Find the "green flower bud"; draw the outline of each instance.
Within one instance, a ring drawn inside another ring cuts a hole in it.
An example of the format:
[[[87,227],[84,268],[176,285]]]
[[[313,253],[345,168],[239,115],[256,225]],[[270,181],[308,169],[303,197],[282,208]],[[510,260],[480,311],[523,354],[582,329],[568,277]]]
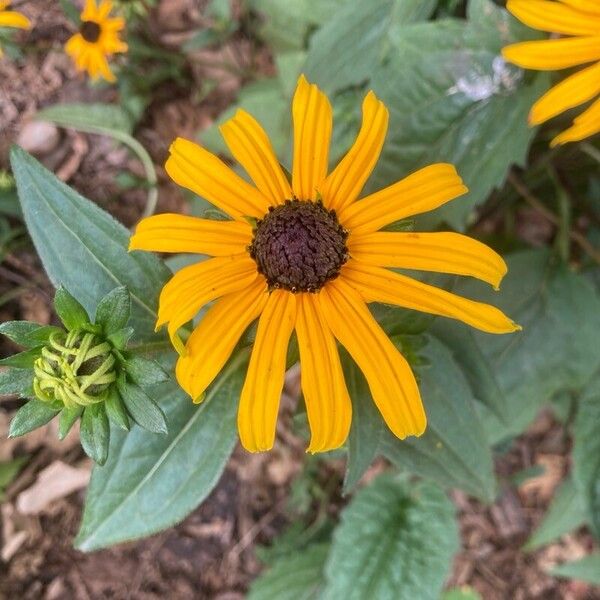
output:
[[[40,357],[35,360],[33,386],[34,392],[38,399],[45,402],[61,401],[67,409],[79,406],[87,406],[101,402],[107,398],[110,386],[117,380],[117,366],[112,345],[94,333],[81,330],[74,330],[69,332],[58,331],[51,334],[47,345],[42,348]]]

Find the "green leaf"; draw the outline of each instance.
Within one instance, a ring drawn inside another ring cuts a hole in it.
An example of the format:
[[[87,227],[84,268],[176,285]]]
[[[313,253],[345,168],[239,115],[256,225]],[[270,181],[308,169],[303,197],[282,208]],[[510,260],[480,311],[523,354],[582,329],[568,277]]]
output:
[[[453,555],[458,549],[458,529],[452,504],[441,490],[432,484],[420,482],[414,483],[385,475],[379,477],[368,487],[360,490],[348,507],[343,511],[340,524],[334,533],[330,554],[325,567],[326,583],[322,596],[323,600],[362,600],[368,598],[383,600],[412,600],[438,597],[450,568]]]
[[[81,22],[80,12],[71,0],[59,0],[61,8],[64,13],[71,22],[78,28]]]
[[[42,402],[36,399],[32,399],[20,408],[15,415],[10,424],[9,433],[9,437],[14,438],[30,432],[46,424],[56,416],[60,410],[47,403]]]
[[[479,403],[484,424],[491,442],[495,443],[522,432],[533,419],[543,404],[562,391],[573,393],[582,390],[600,366],[600,349],[596,332],[600,330],[600,297],[585,277],[560,264],[545,249],[515,253],[507,258],[508,271],[499,294],[476,280],[463,280],[453,289],[456,293],[497,306],[523,327],[523,331],[508,335],[490,335],[473,330],[473,338],[491,368],[505,400],[509,424],[502,423]]]
[[[390,122],[385,148],[370,183],[369,189],[377,189],[397,181],[400,177],[432,163],[447,162],[454,164],[470,190],[469,194],[419,219],[420,224],[431,227],[445,221],[456,229],[464,229],[470,218],[474,207],[486,200],[491,190],[503,183],[507,171],[512,164],[524,164],[528,148],[535,131],[528,126],[528,114],[532,105],[548,88],[550,82],[547,73],[527,72],[508,64],[499,56],[502,45],[519,41],[536,34],[529,30],[511,27],[512,16],[489,0],[472,0],[469,4],[469,21],[444,20],[392,29],[389,36],[391,46],[388,51],[388,60],[373,69],[369,86],[373,89],[390,110]]]
[[[125,431],[129,431],[130,427],[129,417],[128,416],[127,411],[117,390],[112,390],[112,391],[105,401],[105,407],[108,417],[111,422]]]
[[[127,383],[124,378],[120,378],[117,382],[118,391],[129,414],[138,425],[151,432],[166,434],[168,430],[164,414],[160,407],[138,386]]]
[[[587,516],[582,495],[578,491],[570,476],[561,485],[555,493],[551,503],[543,519],[526,543],[523,549],[527,551],[532,551],[557,539],[582,525],[585,521]]]
[[[436,0],[370,0],[369,2],[349,3],[315,33],[311,39],[309,52],[304,69],[309,80],[319,83],[325,92],[330,93],[351,86],[359,85],[370,78],[375,68],[382,62],[387,60],[390,49],[390,35],[408,24],[427,19],[436,7]]]
[[[107,340],[112,343],[114,347],[120,350],[124,350],[127,346],[128,342],[135,332],[132,327],[126,327],[115,332],[107,337]]]
[[[32,369],[34,365],[35,360],[41,356],[41,348],[37,347],[13,355],[2,359],[0,359],[0,366],[13,367],[19,369]]]
[[[194,405],[184,393],[171,383],[163,386],[160,402],[168,418],[169,432],[167,436],[155,436],[137,427],[127,434],[113,429],[110,458],[102,469],[94,468],[87,497],[82,524],[76,542],[78,549],[89,551],[151,534],[178,523],[193,510],[214,488],[225,466],[237,439],[236,419],[238,400],[245,372],[247,352],[237,354],[208,391],[206,400],[199,406]]]
[[[0,462],[0,501],[3,501],[3,494],[6,489],[12,482],[18,474],[23,466],[30,458],[26,456],[22,456],[6,462]]]
[[[26,396],[32,391],[33,371],[29,369],[8,369],[0,372],[0,395],[20,394]]]
[[[29,349],[45,344],[48,340],[51,333],[61,330],[57,327],[46,325],[41,325],[37,323],[26,321],[10,321],[0,324],[0,334],[4,335],[19,345]]]
[[[322,543],[309,545],[300,552],[279,559],[252,583],[246,600],[316,600],[320,595],[320,590],[324,582],[323,569],[329,550],[329,544]]]
[[[155,210],[157,199],[157,174],[151,158],[146,150],[132,135],[133,123],[127,112],[115,104],[59,104],[40,111],[36,114],[37,119],[48,121],[64,127],[68,127],[88,133],[106,135],[125,145],[134,152],[142,164],[148,181],[148,200],[143,216],[150,216]]]
[[[599,434],[600,420],[600,371],[592,380],[580,399],[573,434],[574,439],[573,456],[573,476],[576,487],[583,500],[586,514],[596,538],[600,539],[600,438]]]
[[[427,429],[422,437],[399,441],[386,428],[380,450],[396,466],[433,480],[445,487],[459,488],[486,501],[493,501],[496,487],[491,450],[480,420],[475,410],[473,394],[465,376],[454,360],[450,351],[433,337],[421,353],[430,366],[418,368],[419,384],[428,419]]]
[[[99,302],[95,316],[95,323],[101,326],[104,333],[107,335],[113,334],[126,327],[131,311],[131,304],[129,292],[125,287],[121,286],[111,291]]]
[[[459,588],[453,588],[446,591],[441,595],[441,600],[482,600],[481,596],[477,591],[472,588],[468,586],[462,586]]]
[[[343,486],[343,493],[347,494],[352,491],[378,454],[379,446],[385,429],[385,425],[371,396],[366,380],[358,368],[345,352],[342,355],[342,361],[346,383],[352,402],[353,414],[351,426],[347,443],[348,455],[347,463]]]
[[[139,356],[135,355],[129,355],[126,360],[125,367],[127,373],[136,384],[143,387],[154,385],[168,380],[169,376],[157,361]]]
[[[54,306],[57,314],[68,331],[85,328],[90,322],[88,314],[81,304],[62,286],[59,286],[54,297]]]
[[[579,560],[562,564],[551,569],[549,573],[554,576],[580,580],[596,585],[600,585],[600,552],[596,552]]]
[[[66,437],[76,421],[83,414],[83,407],[79,406],[76,406],[71,408],[66,407],[61,410],[59,417],[59,427],[58,436],[61,441]]]
[[[153,331],[157,316],[156,311],[159,291],[170,275],[168,269],[152,254],[145,252],[127,252],[129,232],[109,215],[61,182],[24,151],[15,147],[11,153],[11,162],[19,190],[19,195],[29,232],[51,281],[57,286],[61,284],[76,292],[78,298],[90,315],[94,313],[101,298],[117,286],[126,286],[130,292],[132,301],[131,326],[135,327],[136,337],[143,339],[157,339]]]
[[[101,402],[86,407],[81,418],[80,437],[82,447],[87,455],[98,464],[102,465],[106,462],[108,455],[110,432],[108,420],[104,406]]]

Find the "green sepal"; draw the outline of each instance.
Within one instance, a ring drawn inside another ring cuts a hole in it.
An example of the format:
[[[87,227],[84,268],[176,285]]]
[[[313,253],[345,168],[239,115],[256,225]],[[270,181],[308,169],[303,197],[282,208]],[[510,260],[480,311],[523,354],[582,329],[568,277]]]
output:
[[[126,347],[129,340],[135,332],[132,327],[126,327],[107,336],[107,340],[118,350],[124,350]]]
[[[0,395],[19,394],[23,396],[26,396],[32,393],[33,371],[29,369],[8,369],[8,370],[0,372]]]
[[[58,438],[62,441],[67,435],[76,421],[82,414],[83,410],[82,406],[77,405],[77,406],[71,408],[67,407],[63,408],[59,416],[59,425]]]
[[[18,437],[30,432],[46,424],[56,416],[60,411],[61,407],[54,404],[46,403],[36,399],[32,399],[20,408],[15,415],[10,424],[9,433],[10,438]]]
[[[169,379],[168,375],[157,361],[139,356],[133,355],[127,355],[125,365],[125,370],[136,385],[144,387],[161,383]]]
[[[54,306],[57,314],[67,330],[84,329],[89,329],[90,323],[89,316],[83,307],[64,287],[60,286],[56,292],[54,300]]]
[[[117,390],[113,387],[105,402],[106,413],[110,421],[121,429],[128,431],[130,430],[130,423],[127,411]]]
[[[125,377],[120,377],[117,381],[118,390],[129,414],[136,423],[146,430],[156,433],[167,433],[167,426],[165,416],[163,412],[160,408],[142,389],[135,385],[126,382]]]
[[[0,365],[20,369],[32,369],[34,365],[35,360],[41,356],[41,347],[36,347],[13,355],[2,359],[0,359]]]
[[[42,325],[28,321],[9,321],[4,323],[0,324],[0,334],[4,335],[17,344],[28,349],[44,345],[48,342],[50,335],[55,332],[62,331],[58,327],[47,325]]]
[[[80,439],[82,447],[86,454],[99,465],[103,465],[106,461],[108,454],[110,432],[108,418],[103,403],[98,403],[86,407],[81,418]]]
[[[130,295],[125,285],[114,289],[101,299],[96,309],[95,324],[100,325],[104,334],[109,335],[117,332],[125,327],[129,319],[131,310],[131,304]]]

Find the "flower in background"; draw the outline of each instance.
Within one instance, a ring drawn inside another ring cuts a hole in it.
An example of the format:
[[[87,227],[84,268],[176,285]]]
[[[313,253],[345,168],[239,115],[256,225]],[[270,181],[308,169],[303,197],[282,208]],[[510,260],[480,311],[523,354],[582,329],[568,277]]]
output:
[[[16,11],[6,10],[10,4],[10,0],[0,0],[0,28],[4,27],[8,27],[22,29],[29,29],[31,26],[31,22],[27,17]],[[0,47],[0,56],[2,56],[2,50]]]
[[[290,338],[295,329],[299,345],[302,387],[311,431],[310,452],[328,451],[343,445],[350,427],[352,408],[335,339],[346,348],[367,379],[373,399],[390,429],[399,438],[422,434],[427,422],[416,381],[408,363],[369,311],[366,303],[381,302],[454,318],[490,333],[510,333],[520,328],[495,307],[465,299],[385,268],[419,269],[474,276],[497,287],[507,268],[501,257],[481,243],[457,233],[419,233],[379,231],[391,223],[436,208],[468,191],[451,164],[433,164],[384,189],[357,201],[364,185],[378,159],[387,130],[388,110],[372,91],[363,102],[363,122],[355,142],[334,170],[327,175],[333,111],[325,94],[301,76],[293,99],[294,155],[291,183],[286,178],[265,132],[252,116],[241,110],[220,128],[234,157],[242,164],[256,185],[250,185],[214,155],[191,141],[178,139],[172,144],[166,170],[175,182],[204,197],[230,217],[228,221],[204,219],[174,214],[155,215],[140,222],[131,240],[130,249],[198,253],[214,257],[179,270],[161,291],[157,327],[167,323],[169,333],[180,354],[175,373],[180,384],[197,402],[225,364],[245,330],[258,318],[256,336],[239,405],[238,424],[242,445],[251,452],[272,448]],[[178,329],[214,300],[184,346],[178,336]]]
[[[566,78],[538,100],[530,112],[530,125],[539,125],[567,110],[581,105],[596,98],[590,107],[574,120],[574,125],[553,139],[550,145],[554,146],[584,139],[600,131],[600,76],[600,3],[593,0],[508,0],[507,9],[523,23],[536,29],[566,36],[561,38],[518,43],[503,48],[503,55],[506,60],[524,68],[550,71],[595,63]]]
[[[94,81],[100,77],[113,83],[116,79],[109,66],[107,57],[115,53],[122,53],[127,51],[128,47],[119,37],[119,33],[125,26],[124,18],[109,18],[113,3],[109,0],[102,0],[98,6],[95,0],[86,0],[85,8],[80,16],[81,20],[79,31],[68,40],[65,47],[66,52],[72,57],[78,70],[87,72]]]

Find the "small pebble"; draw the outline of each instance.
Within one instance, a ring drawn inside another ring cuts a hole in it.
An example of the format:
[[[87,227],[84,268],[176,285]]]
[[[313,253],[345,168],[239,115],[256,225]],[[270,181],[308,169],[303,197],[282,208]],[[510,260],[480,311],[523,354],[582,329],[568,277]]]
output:
[[[17,144],[30,153],[40,156],[46,155],[56,148],[60,139],[60,134],[57,127],[51,123],[40,121],[30,121],[23,126],[17,140]]]

